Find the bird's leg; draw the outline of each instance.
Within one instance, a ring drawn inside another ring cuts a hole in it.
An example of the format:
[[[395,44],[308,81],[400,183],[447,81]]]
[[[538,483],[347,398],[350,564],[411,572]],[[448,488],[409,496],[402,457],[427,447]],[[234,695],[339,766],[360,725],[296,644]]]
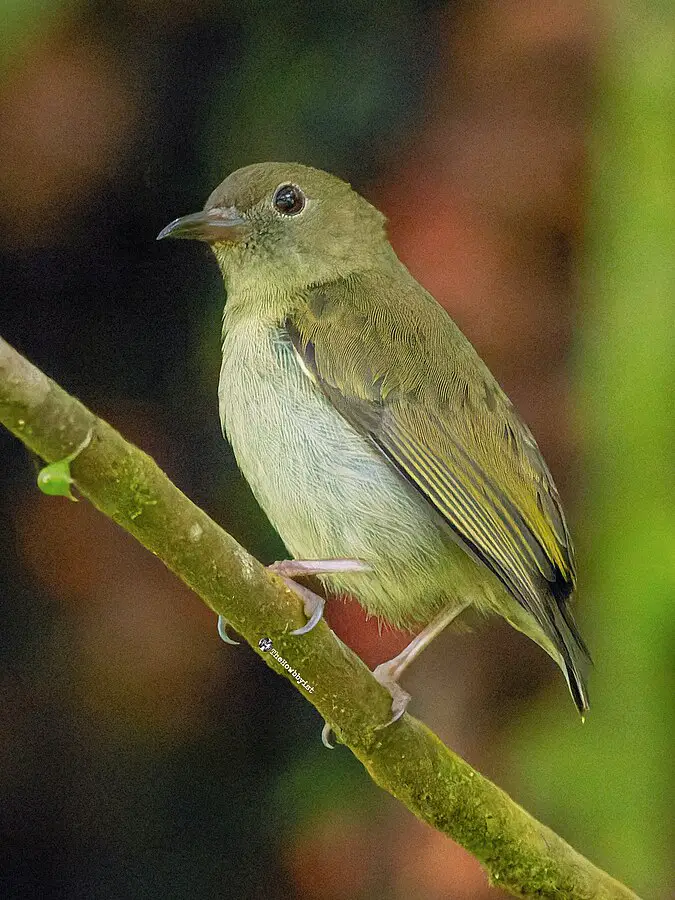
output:
[[[283,577],[291,579],[297,577],[372,571],[372,566],[360,560],[348,558],[339,558],[326,560],[315,559],[309,560],[292,559],[279,561],[269,565],[268,569]]]
[[[392,697],[392,718],[379,728],[386,727],[399,719],[403,714],[411,698],[409,694],[401,688],[398,682],[404,671],[427,646],[436,637],[458,616],[470,605],[470,600],[459,606],[445,609],[436,617],[395,657],[379,665],[374,669],[373,674],[377,681],[388,690]]]
[[[297,583],[294,579],[299,577],[371,571],[371,566],[359,560],[346,558],[326,560],[285,560],[273,563],[268,568],[283,579],[290,589],[300,596],[303,601],[305,614],[308,620],[305,625],[292,631],[292,635],[302,635],[311,631],[322,617],[325,604],[325,598],[319,596],[309,589]]]
[[[288,586],[292,590],[303,600],[305,614],[308,620],[305,625],[292,631],[292,635],[301,635],[311,631],[322,617],[326,600],[304,586],[297,583],[293,578],[342,573],[364,572],[373,570],[371,566],[357,559],[339,558],[328,560],[284,560],[271,564],[268,569],[281,577]],[[227,631],[228,623],[223,617],[218,616],[218,633],[222,640],[229,644],[236,645],[240,643],[231,639]]]
[[[293,580],[295,577],[372,571],[372,566],[357,559],[339,558],[328,560],[285,560],[273,563],[268,568],[280,576],[303,600],[305,614],[308,620],[305,625],[292,631],[292,635],[301,635],[311,631],[322,617],[325,604],[325,598],[321,597]],[[321,736],[323,745],[328,749],[334,749],[334,745],[330,743],[331,727],[325,722]]]

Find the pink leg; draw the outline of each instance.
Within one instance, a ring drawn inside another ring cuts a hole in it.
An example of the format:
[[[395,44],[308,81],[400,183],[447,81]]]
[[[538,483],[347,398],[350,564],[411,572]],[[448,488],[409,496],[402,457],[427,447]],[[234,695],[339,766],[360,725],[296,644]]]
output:
[[[470,605],[468,601],[459,606],[445,609],[426,626],[397,656],[377,666],[373,672],[374,676],[380,684],[388,690],[392,697],[392,718],[383,727],[391,724],[399,719],[403,714],[411,698],[409,694],[400,687],[398,681],[405,670],[413,661],[428,645],[439,634],[460,614]]]
[[[317,560],[300,560],[294,559],[275,562],[267,568],[279,575],[294,592],[298,594],[303,601],[305,614],[308,620],[305,625],[292,631],[292,635],[302,635],[311,631],[322,617],[326,600],[292,579],[297,577],[372,571],[372,567],[366,563],[356,559],[348,559]]]

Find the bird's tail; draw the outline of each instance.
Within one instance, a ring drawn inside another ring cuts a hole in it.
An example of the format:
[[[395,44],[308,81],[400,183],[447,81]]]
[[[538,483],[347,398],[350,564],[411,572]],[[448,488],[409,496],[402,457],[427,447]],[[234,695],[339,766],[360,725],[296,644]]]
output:
[[[586,712],[589,708],[589,702],[587,686],[587,672],[592,663],[591,657],[587,647],[580,634],[571,611],[565,603],[555,607],[555,614],[553,620],[556,638],[557,661],[565,676],[571,694],[577,708],[583,719]]]
[[[545,631],[532,616],[526,613],[522,606],[514,601],[513,605],[506,617],[513,626],[539,644],[559,666],[565,676],[571,695],[582,719],[589,708],[587,684],[587,673],[592,663],[589,652],[579,632],[570,609],[563,603],[552,602],[549,607],[550,613]]]

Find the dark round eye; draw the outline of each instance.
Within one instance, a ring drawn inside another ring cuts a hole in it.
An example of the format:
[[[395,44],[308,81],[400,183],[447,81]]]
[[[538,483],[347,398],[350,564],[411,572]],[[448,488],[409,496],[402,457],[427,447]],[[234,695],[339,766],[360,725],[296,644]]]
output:
[[[306,201],[305,195],[297,186],[290,184],[286,184],[281,186],[276,190],[273,201],[275,207],[282,215],[291,216],[300,213],[304,208]]]

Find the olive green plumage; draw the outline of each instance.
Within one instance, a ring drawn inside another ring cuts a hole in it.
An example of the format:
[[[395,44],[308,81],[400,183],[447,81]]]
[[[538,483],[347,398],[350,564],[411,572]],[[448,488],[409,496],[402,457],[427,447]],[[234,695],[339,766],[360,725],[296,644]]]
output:
[[[298,164],[268,163],[235,171],[210,197],[203,214],[178,221],[181,229],[211,242],[227,287],[219,397],[223,424],[245,478],[295,558],[359,558],[372,565],[372,572],[323,576],[329,591],[353,593],[369,613],[397,626],[415,627],[428,623],[440,610],[470,601],[480,610],[497,612],[540,644],[561,666],[579,710],[588,708],[583,669],[589,657],[568,608],[576,580],[573,548],[555,485],[532,435],[458,326],[400,263],[387,240],[382,215],[340,179]]]

